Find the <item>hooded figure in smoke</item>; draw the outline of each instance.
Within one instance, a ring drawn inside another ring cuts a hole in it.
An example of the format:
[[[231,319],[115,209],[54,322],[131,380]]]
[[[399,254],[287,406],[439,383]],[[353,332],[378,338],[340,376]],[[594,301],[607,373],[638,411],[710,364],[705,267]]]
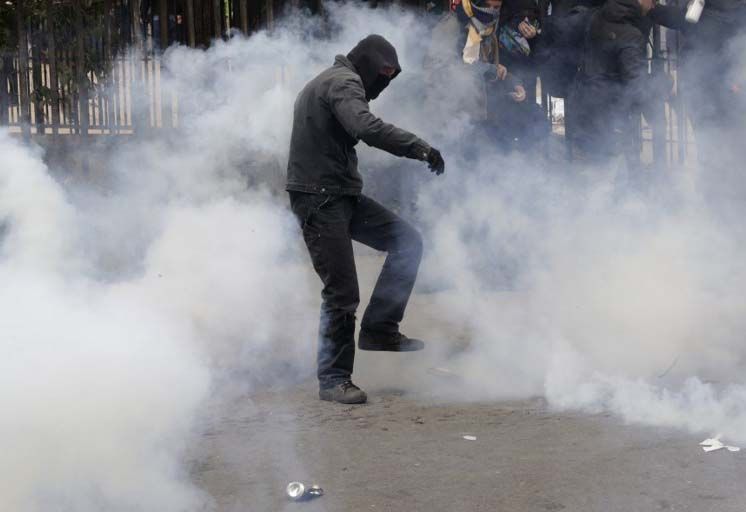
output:
[[[636,151],[633,147],[635,125],[634,114],[639,115],[649,91],[650,79],[647,68],[646,35],[650,24],[644,18],[654,5],[654,0],[608,0],[603,7],[592,15],[586,32],[583,53],[575,84],[570,94],[570,104],[574,107],[568,113],[573,130],[570,135],[577,155],[594,160],[601,160],[623,153],[634,161]]]
[[[688,114],[694,126],[699,158],[710,170],[715,166],[720,174],[718,178],[708,177],[708,186],[720,181],[725,187],[716,194],[735,192],[737,202],[742,203],[743,191],[742,187],[734,188],[733,183],[741,181],[743,152],[735,149],[740,148],[746,134],[746,83],[743,75],[744,51],[746,47],[746,0],[706,0],[704,7],[697,22],[688,22],[686,18],[687,7],[683,5],[658,5],[651,11],[650,16],[654,22],[671,29],[678,30],[681,37],[678,80],[680,93],[686,104]]]
[[[362,193],[362,178],[358,170],[355,146],[359,140],[393,154],[428,162],[431,170],[440,176],[444,171],[444,162],[439,152],[413,134],[384,122],[370,112],[368,102],[378,96],[401,71],[395,48],[381,36],[371,35],[362,40],[347,56],[338,55],[333,66],[324,71],[305,86],[296,99],[289,155],[287,186],[293,211],[299,220],[314,267],[323,283],[318,358],[318,374],[321,399],[346,403],[364,403],[368,397],[351,381],[354,359],[355,312],[359,303],[359,292],[352,245],[352,239],[388,254],[362,321],[359,342],[360,349],[397,352],[419,350],[425,344],[400,334],[399,328],[416,276],[422,253],[422,239],[414,227]]]
[[[443,16],[433,28],[424,63],[426,90],[426,104],[431,115],[440,116],[444,124],[460,117],[466,117],[495,142],[513,141],[517,135],[516,131],[523,132],[523,127],[532,124],[526,115],[526,110],[514,107],[525,101],[527,95],[521,81],[500,63],[497,33],[502,0],[452,0],[451,11]]]

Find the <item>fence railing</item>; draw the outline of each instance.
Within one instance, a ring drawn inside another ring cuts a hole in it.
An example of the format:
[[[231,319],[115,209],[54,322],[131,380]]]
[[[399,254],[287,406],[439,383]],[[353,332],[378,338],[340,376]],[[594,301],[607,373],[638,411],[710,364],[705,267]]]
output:
[[[111,134],[130,133],[139,126],[162,127],[172,123],[175,114],[173,99],[160,96],[160,57],[163,49],[174,43],[206,48],[215,38],[225,38],[235,30],[247,34],[266,26],[271,27],[282,10],[288,7],[305,8],[312,12],[319,9],[319,0],[16,0],[0,3],[0,125],[9,125],[29,136],[33,134]],[[140,105],[133,109],[132,92],[139,87],[146,92],[150,102],[144,114]]]

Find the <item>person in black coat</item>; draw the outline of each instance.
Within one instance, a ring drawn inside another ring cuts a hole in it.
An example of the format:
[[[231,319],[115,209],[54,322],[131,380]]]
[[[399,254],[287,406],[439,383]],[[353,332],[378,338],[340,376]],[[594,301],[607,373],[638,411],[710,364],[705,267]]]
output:
[[[678,64],[678,92],[693,127],[697,156],[704,172],[700,175],[699,190],[714,210],[726,216],[726,222],[741,223],[746,185],[743,170],[743,163],[746,156],[744,145],[746,138],[746,80],[743,72],[746,52],[746,2],[742,0],[707,0],[697,23],[689,23],[685,17],[686,7],[658,6],[651,11],[651,17],[654,22],[678,32],[681,37]]]
[[[355,314],[360,300],[352,242],[354,240],[388,254],[361,323],[359,347],[365,350],[402,352],[423,349],[424,343],[400,334],[399,328],[417,273],[422,253],[422,238],[414,227],[372,199],[362,194],[363,180],[358,170],[355,146],[360,141],[395,155],[428,162],[431,170],[438,175],[443,174],[445,165],[440,152],[415,135],[381,120],[369,110],[369,102],[377,97],[401,71],[395,48],[380,35],[371,35],[360,41],[347,56],[338,55],[333,66],[322,72],[305,86],[296,99],[289,155],[286,189],[289,193],[292,210],[299,222],[313,265],[323,284],[318,355],[319,398],[344,403],[364,403],[368,396],[351,381],[355,351]]]
[[[560,14],[553,13],[543,19],[541,35],[537,38],[532,52],[541,76],[542,89],[551,96],[567,99],[582,59],[584,42],[590,21],[597,9],[580,6],[576,6],[567,12]]]
[[[505,0],[500,11],[499,32],[498,38],[500,50],[501,63],[519,78],[531,90],[527,91],[530,100],[535,100],[535,94],[537,70],[533,52],[542,30],[543,13],[539,4],[534,0]]]
[[[698,23],[690,23],[685,20],[686,6],[657,5],[650,13],[652,21],[670,29],[679,31],[682,40],[679,51],[679,89],[687,105],[690,117],[696,130],[706,130],[727,125],[742,125],[744,121],[743,94],[740,90],[742,85],[731,74],[739,64],[730,45],[744,30],[746,22],[746,2],[737,0],[707,0]]]
[[[640,112],[645,100],[649,83],[647,70],[646,37],[648,26],[644,17],[653,8],[653,0],[608,0],[604,6],[592,15],[586,32],[582,58],[573,88],[570,94],[572,109],[566,114],[573,117],[571,123],[574,127],[571,135],[575,154],[585,159],[602,160],[622,153],[634,158],[632,143],[635,127],[634,116]]]

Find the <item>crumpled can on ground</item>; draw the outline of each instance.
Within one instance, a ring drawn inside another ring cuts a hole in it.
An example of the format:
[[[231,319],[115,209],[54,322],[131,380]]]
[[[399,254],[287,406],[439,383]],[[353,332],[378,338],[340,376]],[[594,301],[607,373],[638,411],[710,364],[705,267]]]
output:
[[[289,483],[286,488],[286,494],[291,501],[306,501],[323,495],[324,493],[323,489],[317,485],[307,486],[301,482],[294,481]]]

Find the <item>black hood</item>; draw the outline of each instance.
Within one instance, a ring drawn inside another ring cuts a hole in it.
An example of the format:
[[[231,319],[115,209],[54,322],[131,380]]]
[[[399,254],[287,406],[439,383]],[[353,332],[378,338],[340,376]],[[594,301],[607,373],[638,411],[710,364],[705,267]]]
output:
[[[638,22],[642,17],[642,8],[638,0],[608,0],[602,8],[603,17],[608,21],[617,23],[626,21],[629,22]]]
[[[350,51],[347,57],[354,66],[361,78],[366,92],[366,99],[371,100],[376,98],[401,71],[395,48],[382,36],[373,34],[363,39]],[[381,74],[384,67],[394,68],[395,72],[391,77]]]

